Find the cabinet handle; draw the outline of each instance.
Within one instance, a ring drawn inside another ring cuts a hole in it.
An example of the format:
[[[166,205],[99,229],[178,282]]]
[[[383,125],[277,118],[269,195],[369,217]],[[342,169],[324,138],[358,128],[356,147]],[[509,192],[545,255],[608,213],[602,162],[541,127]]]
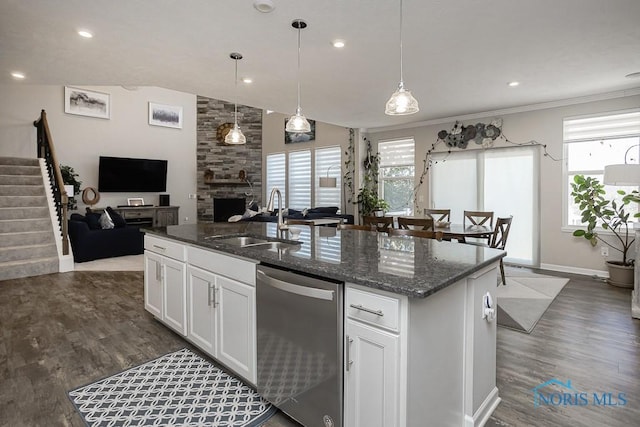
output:
[[[166,249],[166,247],[162,247],[154,244],[153,247],[160,250],[165,251]]]
[[[211,306],[212,304],[212,290],[213,284],[211,283],[209,283],[208,288],[208,306]]]
[[[358,305],[350,304],[350,307],[359,310],[376,315],[381,317],[385,316],[382,310],[376,310],[365,307],[361,305]]]
[[[346,353],[346,358],[347,362],[346,367],[346,371],[348,372],[350,371],[350,367],[353,363],[353,362],[350,358],[350,348],[353,341],[354,340],[347,335],[346,338],[347,342]]]
[[[218,291],[218,288],[214,286],[213,291],[213,306],[216,307],[217,307],[219,303],[218,303],[217,299],[218,299],[217,295]]]

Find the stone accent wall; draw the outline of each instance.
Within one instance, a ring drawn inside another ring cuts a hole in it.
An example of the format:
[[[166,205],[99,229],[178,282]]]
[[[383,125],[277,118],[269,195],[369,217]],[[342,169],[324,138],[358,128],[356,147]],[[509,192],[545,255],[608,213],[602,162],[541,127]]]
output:
[[[252,199],[262,206],[262,109],[238,105],[238,123],[247,140],[247,145],[225,145],[217,141],[216,135],[218,126],[227,123],[234,123],[234,104],[205,97],[197,96],[197,211],[198,221],[213,220],[213,197],[233,198],[238,197],[246,197],[248,204]],[[251,182],[253,189],[239,178],[240,170],[245,170],[247,179]]]

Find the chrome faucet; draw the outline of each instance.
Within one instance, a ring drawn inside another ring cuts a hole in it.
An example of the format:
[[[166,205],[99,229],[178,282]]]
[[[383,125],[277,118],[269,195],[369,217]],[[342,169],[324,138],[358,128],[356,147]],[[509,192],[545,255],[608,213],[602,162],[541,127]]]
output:
[[[277,227],[280,233],[279,232],[281,239],[283,236],[285,231],[289,229],[288,225],[284,223],[282,213],[282,196],[280,190],[276,187],[274,187],[271,192],[267,206],[267,210],[270,212],[273,212],[274,206],[274,196],[277,195],[278,199],[278,218]]]

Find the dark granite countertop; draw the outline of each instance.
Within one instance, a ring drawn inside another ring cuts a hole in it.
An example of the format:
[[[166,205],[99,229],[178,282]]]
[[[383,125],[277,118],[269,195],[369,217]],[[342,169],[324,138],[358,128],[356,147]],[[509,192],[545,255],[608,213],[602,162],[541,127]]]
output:
[[[203,248],[207,248],[258,261],[262,263],[335,280],[348,282],[418,298],[424,298],[497,261],[506,254],[504,251],[459,243],[407,237],[389,237],[385,234],[363,231],[341,230],[331,227],[312,227],[301,225],[290,226],[302,230],[299,239],[301,244],[287,250],[269,250],[236,246],[222,242],[220,238],[242,235],[265,237],[276,241],[277,232],[275,223],[240,222],[236,223],[204,223],[143,229],[147,233],[169,238]]]

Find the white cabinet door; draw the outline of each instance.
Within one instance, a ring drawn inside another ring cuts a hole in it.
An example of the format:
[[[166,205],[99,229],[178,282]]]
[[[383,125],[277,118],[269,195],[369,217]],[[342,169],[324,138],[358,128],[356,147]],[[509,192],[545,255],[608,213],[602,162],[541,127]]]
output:
[[[216,296],[217,306],[216,306],[218,326],[217,335],[217,358],[224,364],[254,384],[256,383],[256,350],[255,305],[255,288],[231,279],[219,275],[216,279],[217,291]]]
[[[157,318],[162,320],[162,300],[163,296],[162,283],[162,261],[160,256],[149,251],[145,251],[144,262],[144,308]]]
[[[196,345],[213,357],[215,357],[216,349],[215,343],[216,341],[216,324],[214,306],[214,296],[216,276],[212,273],[190,265],[187,267],[188,316],[188,330],[187,337]]]
[[[165,324],[184,336],[187,334],[186,287],[186,272],[185,263],[173,260],[165,257],[161,257],[162,261],[163,290],[163,315],[162,319]]]
[[[351,427],[391,427],[398,426],[399,412],[399,336],[369,326],[347,318],[346,325],[346,354],[348,358],[345,376],[345,425]]]

